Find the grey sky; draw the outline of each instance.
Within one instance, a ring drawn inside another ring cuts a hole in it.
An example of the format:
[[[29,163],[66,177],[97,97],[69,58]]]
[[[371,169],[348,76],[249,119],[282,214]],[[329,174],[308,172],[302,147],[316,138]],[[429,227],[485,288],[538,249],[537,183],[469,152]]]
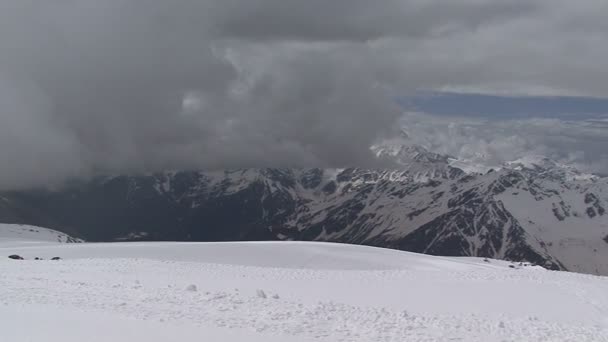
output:
[[[64,0],[58,1],[0,0],[0,164],[0,189],[52,183],[73,176],[183,168],[215,168],[265,166],[327,166],[370,165],[374,162],[365,147],[389,133],[402,114],[391,98],[421,89],[472,91],[529,95],[550,94],[608,97],[606,22],[607,5],[604,1],[528,0],[499,1],[491,0],[383,0],[377,1],[355,0],[312,1],[280,0]]]

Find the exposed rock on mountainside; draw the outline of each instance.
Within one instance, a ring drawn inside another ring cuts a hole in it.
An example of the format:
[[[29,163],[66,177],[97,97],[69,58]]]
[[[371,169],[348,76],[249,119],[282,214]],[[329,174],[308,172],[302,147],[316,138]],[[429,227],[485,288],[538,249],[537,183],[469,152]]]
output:
[[[218,172],[176,172],[139,176],[105,177],[83,184],[72,185],[60,191],[33,191],[5,193],[0,204],[0,218],[73,231],[92,241],[145,240],[211,241],[242,240],[308,240],[344,242],[380,246],[438,255],[487,257],[537,263],[549,268],[604,274],[608,274],[608,245],[604,240],[608,232],[607,198],[608,184],[605,179],[590,177],[542,158],[516,161],[488,173],[467,173],[452,165],[449,157],[429,152],[418,146],[377,146],[373,149],[380,158],[392,158],[403,166],[398,170],[334,169],[253,169]]]

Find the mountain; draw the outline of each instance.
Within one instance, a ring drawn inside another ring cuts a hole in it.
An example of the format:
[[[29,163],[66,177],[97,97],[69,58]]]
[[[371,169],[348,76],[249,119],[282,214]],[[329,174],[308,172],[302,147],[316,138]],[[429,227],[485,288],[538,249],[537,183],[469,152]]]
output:
[[[455,166],[454,158],[428,151],[421,146],[375,145],[373,150],[379,158],[389,158],[400,165],[396,170],[342,169],[252,169],[211,172],[182,171],[143,175],[106,177],[67,186],[63,189],[0,193],[0,220],[51,227],[93,241],[171,240],[176,241],[286,240],[330,241],[377,246],[436,255],[457,256],[475,256],[537,263],[547,268],[608,275],[608,180],[587,175],[544,158],[528,158],[506,164],[484,173],[466,172]]]

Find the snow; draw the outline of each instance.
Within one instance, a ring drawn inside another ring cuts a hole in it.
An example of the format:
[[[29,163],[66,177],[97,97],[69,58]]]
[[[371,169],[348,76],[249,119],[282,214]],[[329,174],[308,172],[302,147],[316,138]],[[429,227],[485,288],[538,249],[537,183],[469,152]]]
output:
[[[189,341],[200,340],[223,341],[519,341],[608,341],[608,278],[547,270],[496,260],[438,257],[367,247],[322,243],[287,242],[227,243],[181,243],[167,242],[145,243],[79,244],[42,243],[25,245],[18,238],[13,245],[7,237],[0,246],[0,255],[19,254],[26,258],[23,262],[0,257],[0,322],[4,322],[1,341]],[[34,261],[35,257],[47,258],[60,255],[61,261]]]
[[[449,157],[448,162],[450,166],[460,169],[468,174],[485,174],[491,170],[499,170],[500,166],[493,165],[489,164],[484,160],[479,161],[479,160],[468,159],[462,158],[464,159],[450,158]]]
[[[157,322],[121,317],[109,314],[94,312],[78,312],[61,308],[38,305],[21,305],[17,306],[5,306],[0,312],[0,319],[11,324],[4,325],[2,329],[2,336],[8,341],[83,341],[91,342],[130,341],[160,342],[171,341],[233,341],[268,342],[283,342],[281,338],[270,336],[261,336],[257,339],[247,332],[239,329],[227,329],[207,327],[200,327],[167,322]],[[293,338],[288,341],[305,341],[307,340]],[[1,314],[9,312],[11,316],[5,317]]]
[[[608,274],[608,249],[603,238],[608,232],[608,221],[601,217],[589,218],[585,212],[589,205],[584,202],[584,194],[575,190],[561,189],[559,200],[564,202],[571,209],[572,213],[578,213],[578,216],[570,215],[560,221],[552,213],[553,206],[559,204],[555,198],[549,197],[537,200],[529,191],[518,191],[516,195],[506,193],[496,196],[522,225],[527,232],[536,239],[544,242],[545,248],[563,264],[568,270],[596,274]]]
[[[49,229],[36,226],[27,225],[9,224],[0,223],[0,246],[7,244],[11,246],[20,245],[34,245],[76,242],[82,242],[82,240],[73,238],[64,233]]]

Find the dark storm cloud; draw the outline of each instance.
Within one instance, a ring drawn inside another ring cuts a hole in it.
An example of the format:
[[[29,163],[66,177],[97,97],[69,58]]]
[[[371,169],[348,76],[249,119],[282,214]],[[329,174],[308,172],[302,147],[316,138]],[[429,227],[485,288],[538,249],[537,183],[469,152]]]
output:
[[[224,19],[218,21],[217,29],[220,34],[241,39],[253,39],[266,40],[270,39],[327,41],[336,40],[367,41],[381,38],[396,37],[406,37],[421,38],[448,33],[452,30],[473,30],[486,23],[526,13],[538,8],[533,2],[519,0],[506,2],[476,1],[421,1],[385,0],[376,2],[365,0],[335,0],[331,1],[317,0],[304,1],[294,0],[225,0],[218,13]]]
[[[608,96],[602,64],[589,63],[607,51],[596,40],[605,29],[596,13],[599,5],[587,0],[573,18],[565,14],[573,10],[570,2],[467,0],[457,1],[423,0],[346,1],[238,0],[64,0],[58,1],[0,0],[0,164],[0,189],[58,182],[70,177],[101,173],[138,172],[182,168],[216,168],[262,166],[328,166],[369,165],[374,162],[366,148],[392,128],[400,114],[390,97],[417,89],[482,88],[491,91],[507,88],[526,92],[538,90]],[[570,47],[586,54],[574,59]],[[572,22],[585,22],[584,31]]]

